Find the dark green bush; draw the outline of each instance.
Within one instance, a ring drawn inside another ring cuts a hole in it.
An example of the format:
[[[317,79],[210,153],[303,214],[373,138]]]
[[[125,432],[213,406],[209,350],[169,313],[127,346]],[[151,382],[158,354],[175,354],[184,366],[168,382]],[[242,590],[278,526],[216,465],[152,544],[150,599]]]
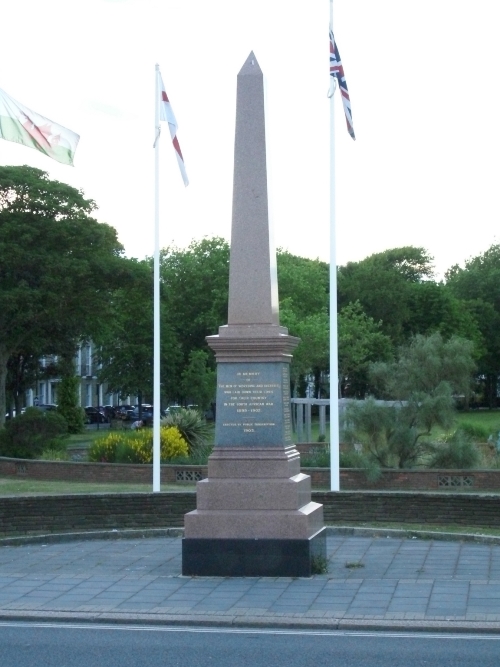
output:
[[[73,375],[64,374],[58,388],[58,413],[62,415],[66,421],[68,426],[68,432],[73,434],[82,433],[84,426],[85,411],[78,404],[78,394],[80,383],[80,379]]]
[[[301,456],[301,467],[321,467],[330,468],[330,452],[329,447],[323,447],[317,449],[313,451],[309,454]]]
[[[206,447],[212,437],[213,429],[200,414],[197,410],[191,409],[180,409],[161,420],[161,426],[175,426],[179,431],[188,444],[190,456],[196,455],[196,449]]]
[[[491,434],[491,429],[484,425],[467,422],[463,422],[458,426],[457,430],[462,432],[466,435],[469,440],[476,442],[487,442],[489,437]]]
[[[0,433],[0,456],[31,459],[39,457],[45,449],[56,449],[60,452],[64,447],[64,438],[67,433],[67,424],[64,418],[55,412],[50,411],[44,412],[36,408],[28,408],[25,413],[7,422],[4,429]]]
[[[115,452],[114,462],[118,463],[139,464],[143,462],[139,453],[130,443],[125,440],[117,444]]]
[[[471,438],[464,433],[460,428],[446,442],[438,444],[432,446],[432,455],[429,463],[429,467],[434,468],[461,469],[469,469],[477,467],[480,461],[481,455]]]

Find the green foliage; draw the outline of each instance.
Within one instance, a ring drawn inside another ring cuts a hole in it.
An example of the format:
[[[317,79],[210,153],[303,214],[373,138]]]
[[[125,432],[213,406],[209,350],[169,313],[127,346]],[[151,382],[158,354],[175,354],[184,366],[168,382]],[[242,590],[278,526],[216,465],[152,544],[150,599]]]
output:
[[[163,426],[175,426],[179,431],[187,443],[190,456],[194,455],[197,449],[201,447],[205,447],[212,436],[212,428],[200,414],[197,410],[189,409],[181,409],[173,413],[168,415],[160,421]]]
[[[216,371],[209,367],[209,355],[207,351],[199,349],[200,350],[192,350],[189,356],[188,364],[182,373],[181,387],[183,396],[187,397],[203,411],[210,407],[211,402],[215,400],[216,384]]]
[[[492,407],[496,406],[497,377],[500,372],[500,244],[494,244],[487,251],[465,262],[465,267],[454,266],[446,273],[446,283],[449,290],[463,302],[465,308],[475,319],[482,335],[483,344],[478,362],[478,372],[485,377],[485,392],[488,404]]]
[[[329,295],[329,266],[317,259],[313,260],[295,256],[279,248],[277,254],[277,264],[280,316],[280,323],[288,329],[290,334],[301,339],[293,354],[291,369],[292,386],[295,396],[301,395],[301,379],[306,375],[314,375],[316,384],[315,395],[325,395],[329,387],[320,388],[321,374],[329,369],[329,319],[328,315]]]
[[[39,460],[58,461],[66,461],[70,460],[68,453],[63,449],[54,448],[50,447],[43,450],[42,454],[38,458]]]
[[[82,433],[84,424],[84,410],[78,404],[78,393],[80,385],[80,379],[74,375],[64,374],[58,387],[58,406],[57,411],[65,420],[68,426],[68,432],[72,434]]]
[[[345,266],[338,269],[338,296],[340,309],[351,303],[360,302],[363,312],[375,322],[381,322],[382,332],[390,337],[394,344],[401,344],[404,340],[406,327],[412,316],[411,305],[411,296],[415,287],[432,278],[433,272],[432,259],[423,248],[408,247],[392,249],[372,255],[359,262],[350,262]]]
[[[113,463],[132,463],[151,464],[153,459],[153,433],[151,429],[141,429],[133,432],[121,433],[112,433],[94,441],[89,449],[89,460],[93,461]],[[160,430],[160,460],[164,462],[188,455],[188,445],[177,428],[172,426],[163,426]]]
[[[106,316],[112,290],[122,279],[121,247],[114,229],[94,219],[92,214],[96,207],[93,201],[85,199],[83,193],[68,185],[48,178],[47,173],[27,166],[0,167],[0,425],[4,422],[6,369],[9,358],[22,352],[40,356],[44,354],[62,354],[73,348],[75,341],[87,336],[94,338],[109,320]]]
[[[412,467],[421,463],[429,449],[428,439],[434,427],[449,429],[452,425],[455,413],[454,409],[453,392],[466,392],[470,383],[470,375],[474,367],[472,359],[472,343],[455,337],[445,342],[438,333],[428,337],[416,336],[409,345],[401,347],[397,361],[389,364],[377,363],[372,366],[372,376],[379,386],[381,393],[390,399],[395,399],[392,406],[378,403],[371,399],[348,406],[345,417],[345,441],[349,443],[361,443],[365,453],[382,467]]]
[[[368,481],[373,482],[377,481],[381,475],[381,465],[372,457],[368,456],[361,452],[352,449],[344,452],[340,452],[339,459],[339,468],[350,468],[363,470]]]
[[[472,441],[475,442],[486,442],[492,437],[493,433],[491,429],[486,425],[482,424],[478,424],[471,422],[466,421],[462,421],[459,425],[457,430],[460,431]]]
[[[315,450],[309,454],[301,456],[301,467],[319,467],[330,468],[330,451],[329,447],[322,447]]]
[[[473,357],[473,345],[470,341],[453,336],[447,341],[438,332],[429,336],[416,335],[407,345],[400,347],[398,359],[393,363],[374,363],[371,368],[371,376],[374,382],[378,384],[382,395],[390,399],[405,400],[419,392],[432,395],[436,392],[442,394],[441,382],[446,382],[450,390],[455,394],[470,394],[472,372],[476,369]]]
[[[189,365],[189,354],[195,350],[207,350],[206,336],[216,334],[220,325],[227,323],[229,274],[229,245],[224,239],[216,237],[192,242],[186,250],[170,247],[161,252],[160,267],[162,290],[161,298],[166,320],[175,338],[179,360],[177,367],[170,374],[168,387],[163,388],[168,399],[185,401],[189,396],[180,396],[182,369]]]
[[[277,250],[277,267],[280,311],[286,303],[287,310],[291,311],[297,320],[301,320],[327,310],[329,303],[329,265],[317,259],[314,260],[296,256],[282,249]]]
[[[432,454],[428,465],[432,468],[451,469],[471,469],[477,467],[480,462],[481,457],[480,453],[471,438],[467,432],[459,428],[455,432],[447,441],[432,446]]]
[[[28,408],[25,413],[7,422],[5,428],[0,431],[0,456],[31,459],[38,458],[44,450],[52,448],[60,451],[63,447],[61,441],[67,433],[67,425],[63,417],[54,412],[43,412],[35,408]]]
[[[118,446],[124,441],[125,435],[114,433],[109,433],[107,436],[94,440],[88,450],[88,459],[92,462],[112,463],[116,462],[116,451]]]
[[[338,358],[341,395],[344,395],[347,387],[347,395],[364,397],[369,384],[368,372],[371,362],[388,362],[392,356],[392,344],[390,338],[381,332],[381,323],[377,323],[364,313],[360,303],[356,301],[347,305],[340,311],[338,321]]]
[[[144,396],[152,395],[153,367],[153,267],[149,261],[127,260],[130,280],[114,292],[109,307],[111,311],[110,324],[95,341],[99,346],[99,359],[102,365],[99,375],[100,381],[108,384],[108,391],[120,393],[123,398],[130,395]],[[160,370],[163,381],[163,390],[168,395],[173,393],[181,356],[177,339],[168,320],[166,309],[162,307],[160,311],[160,329],[161,333],[160,350]]]
[[[326,311],[308,315],[299,319],[290,308],[289,302],[285,302],[282,306],[281,313],[281,323],[289,329],[289,334],[300,338],[300,342],[293,352],[291,367],[291,375],[292,381],[296,386],[302,376],[312,374],[328,369],[329,359],[329,320]]]
[[[324,556],[318,555],[313,555],[311,559],[311,574],[315,575],[327,574],[329,570],[328,561]]]

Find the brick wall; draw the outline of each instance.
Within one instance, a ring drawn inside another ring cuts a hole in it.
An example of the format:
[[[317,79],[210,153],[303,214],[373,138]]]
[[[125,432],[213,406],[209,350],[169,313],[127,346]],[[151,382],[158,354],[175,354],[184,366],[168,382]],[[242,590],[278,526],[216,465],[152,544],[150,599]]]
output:
[[[462,525],[482,527],[500,527],[500,496],[481,494],[422,493],[373,491],[369,492],[352,492],[342,491],[337,494],[330,492],[313,492],[314,501],[324,504],[325,523],[392,522],[404,524],[419,523],[454,525]]]
[[[104,483],[114,482],[121,483],[138,483],[149,484],[152,480],[152,465],[134,464],[121,464],[30,460],[12,459],[0,457],[0,476],[15,476],[20,478],[56,481],[68,481]],[[163,464],[161,468],[161,482],[165,484],[175,483],[177,469],[186,472],[202,472],[202,477],[206,477],[207,471],[206,466],[178,466]]]
[[[416,490],[429,491],[465,489],[476,491],[500,491],[500,470],[384,470],[377,482],[369,482],[363,470],[349,469],[340,469],[340,486],[342,490]],[[144,465],[73,462],[60,462],[0,458],[0,476],[16,476],[29,479],[70,481],[105,483],[113,482],[150,484],[152,479],[152,465]],[[190,481],[185,478],[200,473],[203,479],[207,476],[207,466],[183,466],[165,464],[161,466],[161,483],[172,484],[178,482],[178,475],[182,475],[185,481]],[[330,470],[326,468],[302,468],[303,472],[311,476],[313,489],[330,489]]]
[[[187,493],[157,494],[109,494],[0,497],[0,535],[4,536],[26,534],[39,534],[135,528],[183,527],[183,515],[196,507],[196,495],[192,492]]]
[[[194,492],[181,492],[177,493],[107,494],[7,497],[0,497],[0,536],[6,536],[120,529],[182,527],[184,514],[196,508],[196,497]],[[409,525],[416,523],[475,526],[479,527],[500,527],[500,496],[481,494],[458,494],[395,492],[341,492],[337,493],[327,492],[313,492],[313,500],[324,504],[325,523],[387,522],[391,521]]]

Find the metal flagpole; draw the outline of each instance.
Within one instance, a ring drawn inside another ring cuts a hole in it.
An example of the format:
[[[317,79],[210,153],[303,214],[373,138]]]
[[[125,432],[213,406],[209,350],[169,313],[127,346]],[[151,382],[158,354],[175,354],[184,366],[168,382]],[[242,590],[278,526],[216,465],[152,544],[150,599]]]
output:
[[[160,290],[159,249],[159,165],[160,107],[159,64],[155,65],[155,141],[154,145],[155,153],[155,228],[154,233],[155,237],[154,246],[154,346],[153,411],[153,492],[160,492],[160,410],[161,406],[160,387]]]
[[[335,146],[334,123],[334,100],[333,87],[329,92],[330,99],[330,300],[329,304],[330,312],[330,451],[331,491],[339,491],[340,487],[339,470],[339,420],[338,391],[339,378],[338,373],[338,342],[337,319],[337,277],[336,254],[335,205]],[[333,32],[333,0],[329,0],[330,6],[330,27]]]

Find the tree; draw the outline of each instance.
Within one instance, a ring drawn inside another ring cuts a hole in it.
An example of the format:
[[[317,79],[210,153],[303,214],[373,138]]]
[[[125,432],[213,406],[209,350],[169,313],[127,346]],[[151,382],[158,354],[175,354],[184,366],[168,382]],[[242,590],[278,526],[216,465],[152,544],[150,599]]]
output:
[[[37,379],[43,375],[43,369],[41,368],[39,355],[35,354],[27,349],[19,350],[9,358],[7,365],[6,392],[7,408],[10,410],[13,404],[17,416],[20,414],[22,406],[22,397],[27,390],[34,385]]]
[[[209,354],[203,350],[193,350],[189,356],[189,362],[182,373],[182,377],[181,388],[184,398],[193,402],[199,409],[203,411],[207,410],[215,399],[216,385],[216,373],[209,365]]]
[[[350,407],[346,412],[347,440],[362,442],[372,458],[384,467],[411,467],[419,462],[427,447],[425,438],[429,437],[435,425],[448,429],[452,424],[454,413],[453,393],[469,392],[474,363],[472,355],[473,344],[469,341],[455,337],[446,341],[437,333],[429,337],[417,336],[407,345],[400,348],[398,359],[391,363],[375,363],[370,369],[375,382],[379,384],[384,396],[395,401],[394,406],[380,405],[372,399]]]
[[[474,316],[482,335],[483,343],[482,352],[478,361],[478,373],[484,376],[486,387],[486,398],[490,407],[495,407],[497,400],[497,386],[500,373],[500,245],[494,244],[485,252],[467,261],[464,268],[454,265],[447,273],[445,277],[447,286],[452,293],[464,303],[464,307]]]
[[[390,338],[381,332],[381,323],[377,323],[363,312],[360,303],[357,301],[346,306],[340,311],[338,319],[338,353],[339,375],[339,396],[347,396],[364,397],[369,386],[369,380],[368,373],[370,365],[374,362],[388,362],[392,357],[392,344]]]
[[[287,311],[292,311],[297,319],[301,319],[327,311],[329,304],[329,265],[317,259],[313,260],[297,256],[278,248],[277,255],[277,267],[280,310],[285,303]]]
[[[107,324],[105,315],[112,288],[122,280],[121,246],[112,227],[96,221],[91,215],[96,207],[94,202],[85,198],[82,192],[55,180],[50,180],[45,172],[27,166],[17,167],[0,167],[0,427],[4,421],[5,410],[7,365],[10,357],[24,350],[29,350],[34,354],[73,354],[77,341],[83,337],[94,337]]]
[[[408,339],[418,334],[429,335],[435,332],[439,332],[446,338],[456,335],[474,342],[475,348],[475,354],[479,355],[483,345],[483,338],[475,316],[463,301],[455,295],[449,287],[443,282],[427,281],[413,284],[409,293],[409,301],[410,315],[404,327],[405,337]]]
[[[176,337],[180,348],[182,360],[178,368],[176,383],[180,386],[182,369],[189,365],[189,356],[193,350],[206,350],[209,354],[210,366],[215,369],[215,362],[206,342],[206,336],[217,334],[219,326],[227,324],[229,273],[229,246],[224,239],[215,237],[192,242],[187,249],[183,250],[173,247],[167,248],[161,252],[161,262],[160,269],[162,289],[162,307],[165,312],[165,317]]]
[[[109,391],[120,393],[122,397],[136,394],[139,398],[139,412],[142,417],[142,403],[145,396],[152,396],[154,367],[153,278],[153,268],[150,261],[127,260],[129,264],[130,282],[113,293],[109,307],[111,324],[96,341],[99,350],[98,354],[102,367],[99,376],[100,381],[107,383]],[[162,383],[162,393],[167,396],[177,395],[178,391],[177,383],[178,371],[181,356],[180,345],[169,323],[164,305],[160,306],[160,371]]]
[[[423,248],[408,247],[392,249],[372,255],[359,262],[350,262],[338,270],[338,297],[340,310],[350,303],[359,301],[364,312],[376,322],[380,322],[382,332],[390,337],[394,345],[402,344],[408,334],[408,324],[411,320],[412,314],[411,300],[415,285],[419,285],[431,279],[433,274],[432,259]]]
[[[73,434],[80,433],[83,429],[85,412],[79,405],[78,396],[78,392],[80,384],[80,380],[74,373],[74,364],[67,364],[63,370],[58,390],[58,406],[57,411],[66,420],[68,432]]]
[[[295,396],[302,394],[306,386],[305,377],[311,375],[314,379],[314,393],[317,397],[327,395],[329,391],[328,383],[322,383],[322,379],[327,375],[329,363],[329,320],[328,316],[329,294],[329,269],[327,264],[317,259],[313,260],[296,256],[278,248],[277,257],[278,284],[280,307],[280,323],[288,328],[290,335],[300,337],[300,343],[294,351],[291,366],[292,391]]]
[[[325,310],[299,318],[288,305],[291,302],[287,301],[281,305],[280,316],[281,323],[289,329],[290,335],[300,337],[300,342],[293,352],[290,372],[293,396],[297,396],[302,393],[305,376],[313,376],[315,384],[315,395],[319,397],[320,393],[327,394],[330,388],[326,385],[321,393],[321,382],[322,374],[328,371],[329,359],[329,319]]]

